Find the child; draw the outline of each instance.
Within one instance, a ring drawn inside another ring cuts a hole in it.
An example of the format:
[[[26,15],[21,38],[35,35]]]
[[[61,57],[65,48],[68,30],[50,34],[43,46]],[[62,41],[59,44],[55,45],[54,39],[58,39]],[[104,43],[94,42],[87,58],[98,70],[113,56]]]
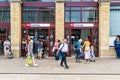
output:
[[[90,53],[89,49],[86,49],[85,52],[85,57],[86,63],[88,63],[90,58]]]
[[[90,53],[90,62],[93,62],[91,61],[95,62],[95,57],[94,52],[94,48],[95,47],[91,46]]]

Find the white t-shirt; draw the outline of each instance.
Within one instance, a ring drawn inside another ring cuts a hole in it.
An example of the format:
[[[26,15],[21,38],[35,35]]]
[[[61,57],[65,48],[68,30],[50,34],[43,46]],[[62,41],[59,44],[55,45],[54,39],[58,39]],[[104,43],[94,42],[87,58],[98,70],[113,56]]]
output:
[[[61,51],[64,52],[68,52],[68,47],[67,43],[62,43],[60,46]]]

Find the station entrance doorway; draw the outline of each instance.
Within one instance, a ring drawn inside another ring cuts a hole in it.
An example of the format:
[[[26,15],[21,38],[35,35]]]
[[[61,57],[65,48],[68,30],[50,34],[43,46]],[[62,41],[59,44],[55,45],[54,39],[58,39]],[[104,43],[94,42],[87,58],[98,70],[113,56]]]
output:
[[[52,51],[53,45],[54,45],[55,35],[55,29],[53,28],[28,28],[26,29],[22,29],[22,38],[27,38],[27,35],[30,35],[30,38],[33,39],[34,43],[33,48],[33,53],[36,54],[37,54],[37,48],[36,43],[37,45],[37,40],[39,37],[42,41],[43,45],[43,52],[46,56],[50,56],[49,57],[54,55]]]
[[[0,55],[3,55],[4,53],[4,48],[3,44],[6,39],[10,40],[10,37],[8,28],[0,28]]]
[[[83,40],[81,44],[83,45],[84,42],[86,38],[88,38],[92,46],[93,44],[94,48],[95,56],[98,57],[99,56],[98,51],[98,29],[96,28],[66,28],[65,32],[65,36],[68,42],[69,46],[69,51],[68,56],[71,56],[75,54],[75,50],[73,44],[80,39],[82,39]]]

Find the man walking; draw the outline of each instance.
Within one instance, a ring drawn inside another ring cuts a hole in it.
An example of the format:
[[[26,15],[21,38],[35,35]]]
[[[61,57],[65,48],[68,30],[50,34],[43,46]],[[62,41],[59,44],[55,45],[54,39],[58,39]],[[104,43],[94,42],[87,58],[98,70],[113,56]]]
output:
[[[61,44],[59,49],[58,50],[57,55],[58,53],[61,49],[62,55],[62,59],[60,63],[60,66],[64,67],[63,66],[63,62],[64,64],[66,69],[70,68],[69,67],[67,64],[66,55],[67,57],[68,49],[67,41],[68,40],[64,39],[62,44]]]
[[[82,39],[79,39],[78,41],[74,43],[75,51],[76,55],[75,58],[76,62],[80,62],[79,63],[81,62],[80,59],[81,45]]]

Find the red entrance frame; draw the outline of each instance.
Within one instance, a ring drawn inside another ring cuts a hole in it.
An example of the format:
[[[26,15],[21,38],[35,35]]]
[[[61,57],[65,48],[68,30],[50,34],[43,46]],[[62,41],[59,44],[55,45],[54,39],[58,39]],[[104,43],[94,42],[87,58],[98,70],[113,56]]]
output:
[[[22,28],[26,28],[27,29],[27,33],[28,33],[28,29],[38,29],[41,28],[41,29],[48,29],[49,32],[48,33],[50,33],[50,29],[55,29],[55,22],[45,22],[45,23],[44,22],[38,22],[37,20],[36,22],[22,22]],[[22,7],[36,7],[39,8],[39,7],[55,7],[55,3],[54,2],[23,2]],[[50,23],[50,27],[33,27],[31,28],[31,27],[29,27],[30,23],[36,23],[36,24],[47,24],[47,23]],[[49,47],[50,48],[48,52],[48,56],[52,57],[51,56],[54,56],[52,55],[52,47]],[[50,46],[50,42],[48,43],[49,45]],[[37,9],[37,11],[40,11]],[[28,26],[27,25],[28,25]],[[27,26],[27,27],[26,26]],[[50,38],[50,37],[49,37]]]
[[[70,32],[69,32],[71,36],[71,31],[72,29],[91,29],[92,30],[92,34],[93,34],[93,29],[99,29],[99,27],[98,27],[99,25],[98,24],[99,23],[99,17],[98,17],[98,22],[93,22],[94,25],[93,27],[89,27],[89,26],[88,27],[78,27],[78,28],[76,28],[73,26],[74,23],[87,24],[92,22],[65,22],[65,28],[67,28],[70,29]],[[99,6],[99,3],[98,2],[67,2],[65,3],[65,7],[98,7]],[[70,47],[69,47],[70,51],[69,52],[71,52],[71,44],[70,44]],[[68,54],[68,56],[71,56],[71,53]],[[99,46],[98,46],[98,50],[99,50]],[[98,54],[97,56],[99,56],[99,53]],[[81,18],[82,18],[82,15],[81,15]],[[98,14],[98,16],[100,15]],[[100,44],[98,43],[98,45]],[[99,10],[99,9],[98,9]],[[81,20],[82,20],[82,19]],[[99,33],[99,32],[98,32]],[[99,40],[99,39],[98,40]],[[71,42],[70,42],[71,43]],[[99,51],[98,51],[99,52]]]
[[[28,33],[29,29],[47,29],[48,31],[48,41],[49,39],[48,44],[48,56],[50,57],[54,56],[52,50],[53,46],[52,44],[51,46],[50,34],[52,34],[51,31],[54,30],[53,36],[54,36],[53,44],[54,44],[55,40],[54,42],[55,38],[55,24],[53,23],[34,23],[35,24],[50,24],[50,26],[49,27],[45,26],[47,27],[40,26],[42,27],[32,27],[29,25],[33,23],[31,23],[23,23],[22,25],[22,29],[26,29],[27,32],[26,32],[28,36]]]
[[[8,39],[8,32],[10,29],[10,22],[0,22],[0,26],[1,24],[0,28],[2,28],[6,29],[6,34],[5,32],[6,36],[6,39]],[[10,7],[10,3],[8,2],[0,2],[0,7]]]
[[[98,38],[97,45],[94,44],[94,39],[93,41],[94,37],[93,39],[94,35],[93,32],[95,29],[99,30],[98,27],[98,23],[97,22],[93,23],[81,23],[75,22],[77,23],[66,23],[65,25],[65,29],[66,27],[69,31],[69,37],[71,40],[71,35],[72,31],[71,33],[72,29],[90,29],[91,30],[90,34],[91,32],[91,42],[94,47],[96,47],[97,51],[96,53],[98,53],[94,56],[99,57],[99,42],[98,44],[99,40],[99,36]],[[93,24],[93,26],[84,26],[86,27],[83,26],[75,27],[74,24]],[[69,41],[70,45],[69,43],[70,47],[69,45],[69,51],[68,56],[71,56],[71,44],[72,46],[71,41],[70,39]],[[99,35],[99,31],[98,30],[97,37]]]

